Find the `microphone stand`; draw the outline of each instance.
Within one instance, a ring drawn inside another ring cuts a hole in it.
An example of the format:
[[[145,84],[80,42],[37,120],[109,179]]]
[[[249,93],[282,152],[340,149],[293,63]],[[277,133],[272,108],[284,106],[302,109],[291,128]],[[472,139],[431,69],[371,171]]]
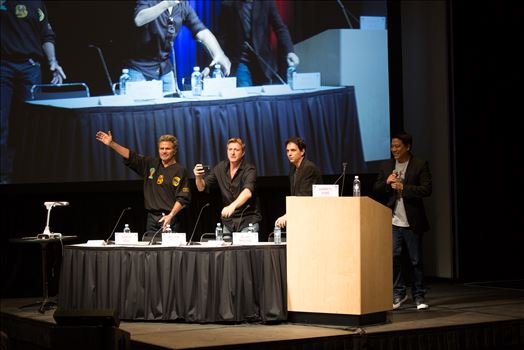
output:
[[[158,233],[163,229],[163,224],[153,235],[150,241],[149,241],[148,245],[152,245],[155,238]]]
[[[125,211],[132,209],[131,207],[128,207],[123,209],[115,225],[109,236],[105,241],[106,246],[108,243],[109,245],[109,239],[111,238],[115,231],[117,226],[119,223]]]
[[[268,62],[261,57],[247,41],[244,41],[244,43],[253,54],[255,54],[255,55],[272,73],[274,75],[279,79],[282,84],[286,85],[286,83],[278,73],[278,72],[275,71]]]
[[[206,203],[201,209],[198,216],[194,226],[193,231],[186,245],[189,246],[191,243],[199,221],[202,213],[203,209],[211,205],[209,204],[211,203]]]
[[[359,20],[347,9],[341,1],[342,0],[337,0],[337,2],[341,8],[345,17],[346,21],[347,22],[350,29],[353,29],[353,26],[348,16],[348,14],[359,24],[360,24]]]
[[[250,204],[248,204],[242,211],[240,217],[240,219],[237,226],[237,232],[239,232],[242,218],[244,213],[250,206]]]
[[[114,94],[115,92],[113,88],[113,83],[110,76],[104,57],[100,48],[94,45],[90,44],[89,47],[91,48],[95,48],[97,51],[100,59],[102,63],[103,68],[111,90],[113,93]]]
[[[340,179],[342,179],[342,183],[340,195],[342,196],[343,194],[343,192],[345,181],[346,170],[347,164],[345,161],[343,164],[342,162],[343,169],[342,173],[336,180],[333,184],[337,184],[338,183]]]

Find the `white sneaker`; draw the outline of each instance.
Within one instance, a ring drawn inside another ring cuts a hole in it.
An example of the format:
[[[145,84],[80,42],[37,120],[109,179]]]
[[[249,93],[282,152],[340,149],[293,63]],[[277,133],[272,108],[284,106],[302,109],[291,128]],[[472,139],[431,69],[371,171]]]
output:
[[[424,302],[417,302],[417,310],[427,310],[429,307],[429,305]]]

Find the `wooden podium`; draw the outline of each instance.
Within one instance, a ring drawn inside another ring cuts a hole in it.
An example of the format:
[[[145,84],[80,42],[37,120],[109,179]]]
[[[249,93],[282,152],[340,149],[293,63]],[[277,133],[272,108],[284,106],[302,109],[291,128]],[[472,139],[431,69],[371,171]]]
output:
[[[390,209],[367,197],[286,197],[287,226],[287,277],[288,299],[288,321],[299,322],[344,325],[358,325],[382,323],[387,321],[387,311],[392,310],[392,216]]]

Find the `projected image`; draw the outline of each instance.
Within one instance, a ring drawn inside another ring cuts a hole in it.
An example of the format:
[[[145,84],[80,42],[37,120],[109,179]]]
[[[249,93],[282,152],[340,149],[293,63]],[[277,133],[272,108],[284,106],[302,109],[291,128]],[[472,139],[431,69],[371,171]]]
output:
[[[232,137],[240,137],[246,142],[246,159],[255,164],[258,176],[287,176],[289,169],[284,143],[289,137],[300,136],[308,145],[306,157],[317,163],[323,175],[339,175],[345,162],[352,173],[368,172],[367,162],[389,158],[389,107],[388,48],[385,1],[282,1],[253,3],[264,15],[274,34],[266,36],[267,46],[253,45],[252,39],[226,43],[232,28],[244,30],[245,23],[219,1],[188,1],[176,12],[165,11],[157,20],[167,28],[159,51],[151,50],[146,23],[138,23],[135,1],[50,2],[47,7],[56,37],[57,55],[67,74],[66,83],[80,83],[87,87],[88,97],[30,100],[14,109],[2,131],[2,144],[6,150],[2,157],[2,184],[139,180],[137,176],[122,165],[122,158],[106,151],[94,138],[97,130],[110,131],[116,141],[143,155],[154,156],[158,153],[156,141],[160,135],[173,134],[180,140],[177,161],[190,169],[196,163],[217,164],[225,155],[225,142]],[[159,53],[166,63],[159,66],[164,91],[155,95],[152,85],[133,94],[122,94],[119,78],[123,68],[128,69],[131,82],[141,74],[148,81],[156,72],[144,59]],[[196,65],[205,76],[216,64],[224,74],[236,78],[237,87],[219,87],[212,91],[204,89],[198,97],[192,93],[191,75]],[[296,70],[294,85],[288,86],[286,69],[292,65]],[[78,5],[87,16],[75,20],[62,14],[79,11]],[[96,24],[89,20],[93,16],[103,16]],[[226,13],[239,21],[221,19]],[[101,15],[99,9],[102,5],[108,10]],[[276,15],[281,21],[270,25]],[[191,25],[186,27],[184,19],[191,19]]]

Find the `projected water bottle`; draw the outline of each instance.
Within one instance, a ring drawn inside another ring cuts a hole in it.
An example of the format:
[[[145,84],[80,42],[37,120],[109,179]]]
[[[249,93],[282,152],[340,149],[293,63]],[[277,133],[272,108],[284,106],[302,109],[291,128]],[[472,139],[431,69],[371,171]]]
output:
[[[130,80],[129,71],[128,69],[122,69],[122,73],[119,79],[120,96],[121,95],[126,95],[127,91],[127,82]]]

